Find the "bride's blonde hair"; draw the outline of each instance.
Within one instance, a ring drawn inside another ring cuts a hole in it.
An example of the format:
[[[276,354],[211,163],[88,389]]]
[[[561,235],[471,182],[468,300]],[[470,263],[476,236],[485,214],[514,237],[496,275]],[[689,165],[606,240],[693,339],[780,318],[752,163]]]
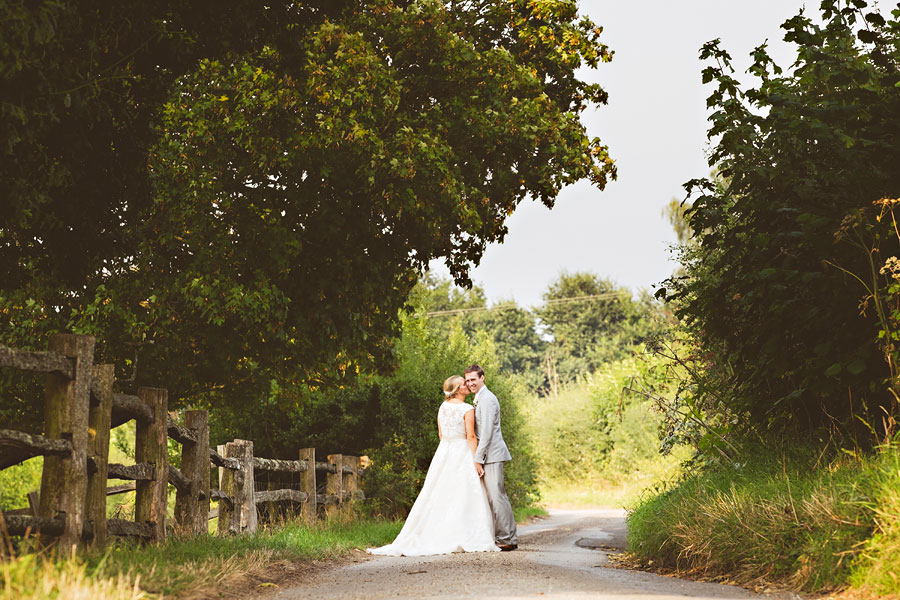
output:
[[[443,385],[444,394],[447,399],[453,397],[464,383],[464,378],[458,375],[452,375],[446,379]]]

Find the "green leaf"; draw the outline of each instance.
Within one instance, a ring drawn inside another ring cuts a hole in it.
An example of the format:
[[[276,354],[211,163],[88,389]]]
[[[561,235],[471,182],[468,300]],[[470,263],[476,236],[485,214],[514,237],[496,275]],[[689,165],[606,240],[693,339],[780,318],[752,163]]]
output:
[[[847,371],[853,375],[857,375],[865,370],[867,365],[865,359],[857,358],[847,365]]]

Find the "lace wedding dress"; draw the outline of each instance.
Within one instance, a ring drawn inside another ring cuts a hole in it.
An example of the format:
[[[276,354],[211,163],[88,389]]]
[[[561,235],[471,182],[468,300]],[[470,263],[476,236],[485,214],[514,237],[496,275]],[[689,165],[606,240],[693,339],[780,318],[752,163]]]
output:
[[[461,552],[500,551],[494,542],[492,517],[485,491],[475,469],[472,452],[466,440],[464,418],[466,412],[473,410],[473,406],[463,403],[443,402],[438,414],[442,437],[431,463],[422,488],[401,531],[392,544],[366,550],[372,554],[398,556],[420,556]]]

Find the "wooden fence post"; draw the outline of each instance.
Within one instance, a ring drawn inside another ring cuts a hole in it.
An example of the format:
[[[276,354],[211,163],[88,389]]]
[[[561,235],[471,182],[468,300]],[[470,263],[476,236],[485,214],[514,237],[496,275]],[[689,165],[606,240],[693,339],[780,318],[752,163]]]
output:
[[[327,455],[328,462],[336,468],[334,473],[328,473],[326,479],[326,496],[336,496],[336,503],[326,503],[326,516],[332,516],[340,514],[343,491],[343,456],[340,454]]]
[[[183,534],[200,535],[208,533],[208,516],[210,508],[210,472],[208,411],[190,410],[185,412],[185,427],[194,430],[197,443],[187,442],[182,445],[181,471],[188,482],[188,490],[176,493],[175,516],[176,522]]]
[[[136,423],[135,463],[153,463],[154,480],[138,480],[136,484],[135,521],[139,523],[150,523],[153,541],[164,541],[166,534],[165,525],[167,501],[168,464],[167,443],[167,390],[155,388],[138,388],[138,396],[142,402],[150,407],[154,415],[153,421],[148,424]]]
[[[65,526],[59,541],[63,556],[74,546],[80,546],[84,527],[85,507],[87,492],[87,461],[90,391],[95,341],[93,336],[62,334],[56,334],[49,339],[48,350],[74,359],[74,379],[56,372],[48,373],[45,380],[44,423],[45,436],[51,439],[69,439],[72,443],[74,452],[69,456],[45,456],[43,466],[40,500],[40,517],[53,519],[57,512],[65,512]]]
[[[243,477],[240,492],[242,501],[240,515],[240,522],[241,530],[252,533],[257,531],[258,523],[258,517],[255,499],[255,478],[253,461],[254,445],[252,441],[236,439],[234,443],[241,449],[237,457],[241,461],[243,468]]]
[[[93,537],[89,546],[100,549],[105,544],[107,535],[106,520],[106,509],[111,415],[113,391],[113,384],[115,380],[114,365],[106,364],[93,366],[93,374],[98,383],[99,398],[92,398],[89,415],[89,423],[91,431],[89,437],[88,454],[93,460],[97,470],[88,476],[86,518],[92,523]]]
[[[352,469],[353,473],[344,473],[343,478],[343,494],[342,501],[345,497],[347,504],[347,508],[352,507],[356,500],[356,496],[358,488],[358,474],[360,462],[360,458],[355,456],[345,456],[343,458],[343,466]]]
[[[218,508],[217,535],[222,536],[239,533],[239,508],[234,504],[237,500],[237,495],[236,491],[238,486],[237,480],[240,473],[228,468],[219,466],[219,490],[231,498],[233,504],[229,507],[227,502],[219,501]],[[229,444],[217,445],[217,452],[224,457],[228,457],[228,448]],[[237,521],[234,519],[235,515],[238,515]]]
[[[225,457],[237,459],[242,464],[242,470],[220,469],[220,489],[232,498],[233,507],[229,509],[225,508],[225,503],[220,503],[218,534],[223,535],[230,533],[239,533],[246,530],[252,532],[256,531],[257,525],[257,518],[254,497],[253,462],[253,443],[245,440],[236,440],[225,445]]]
[[[308,467],[306,471],[301,472],[300,477],[300,490],[307,494],[307,500],[303,504],[301,508],[301,514],[303,521],[309,525],[315,524],[317,517],[317,494],[316,483],[315,452],[315,448],[304,448],[299,451],[299,459],[306,462]]]

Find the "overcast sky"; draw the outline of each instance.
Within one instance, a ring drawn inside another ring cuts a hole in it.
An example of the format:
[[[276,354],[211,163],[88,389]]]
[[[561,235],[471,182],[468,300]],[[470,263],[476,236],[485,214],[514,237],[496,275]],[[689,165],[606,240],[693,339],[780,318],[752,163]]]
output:
[[[590,271],[634,290],[649,289],[666,278],[675,268],[668,250],[675,234],[661,212],[672,197],[683,198],[682,182],[708,174],[706,132],[708,127],[705,100],[712,89],[702,84],[699,48],[707,41],[718,37],[733,57],[741,79],[749,83],[753,80],[743,72],[750,64],[749,51],[767,39],[776,62],[786,69],[796,57],[792,47],[782,41],[780,25],[806,5],[809,13],[818,14],[819,0],[580,0],[580,10],[604,29],[602,39],[616,52],[612,62],[584,72],[582,77],[601,83],[611,96],[608,105],[586,111],[583,117],[590,135],[597,135],[608,145],[618,167],[618,178],[602,192],[583,182],[563,189],[552,211],[527,199],[508,220],[509,233],[503,244],[489,246],[480,266],[472,271],[473,281],[484,287],[491,303],[510,298],[525,306],[540,305],[542,293],[561,271]],[[435,273],[448,274],[440,264],[431,265]]]

